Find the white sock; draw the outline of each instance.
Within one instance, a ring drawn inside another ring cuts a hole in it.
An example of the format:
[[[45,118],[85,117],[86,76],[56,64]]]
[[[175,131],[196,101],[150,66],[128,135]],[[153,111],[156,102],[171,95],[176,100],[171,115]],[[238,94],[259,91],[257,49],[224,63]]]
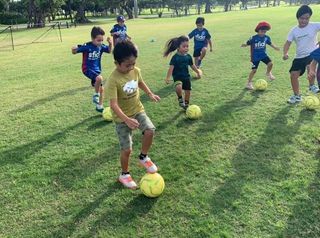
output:
[[[100,93],[94,93],[94,96],[100,96]]]
[[[104,106],[99,104],[96,106],[98,109],[102,109],[103,107]]]

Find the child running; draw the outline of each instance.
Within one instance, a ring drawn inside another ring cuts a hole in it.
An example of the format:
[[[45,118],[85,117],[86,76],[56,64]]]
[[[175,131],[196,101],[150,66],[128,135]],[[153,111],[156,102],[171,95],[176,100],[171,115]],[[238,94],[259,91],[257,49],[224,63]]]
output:
[[[298,25],[291,29],[286,42],[284,46],[283,53],[283,59],[285,60],[289,59],[288,52],[293,41],[296,43],[296,55],[294,59],[291,67],[289,71],[290,73],[292,89],[294,94],[289,98],[288,103],[293,104],[299,103],[302,101],[302,97],[300,93],[299,82],[299,77],[305,73],[306,69],[309,70],[309,66],[312,60],[310,56],[311,52],[317,49],[317,35],[320,30],[320,23],[315,23],[309,22],[312,15],[312,10],[308,5],[303,5],[297,10],[296,17],[298,21]],[[315,84],[315,77],[310,77],[310,74],[308,78],[309,82],[309,90],[313,93],[319,93],[319,88]]]
[[[189,48],[189,38],[185,36],[179,36],[181,37],[174,38],[168,41],[165,48],[164,57],[170,56],[170,53],[176,51],[170,62],[170,65],[165,82],[169,85],[171,76],[172,76],[175,84],[176,93],[178,97],[179,106],[186,110],[189,105],[192,87],[191,86],[191,81],[189,71],[189,65],[196,73],[198,78],[201,79],[201,71],[194,65],[192,57],[188,54]],[[183,97],[183,90],[184,92],[184,100]]]
[[[118,42],[127,40],[131,40],[131,38],[127,33],[127,27],[125,24],[125,17],[120,15],[120,16],[117,17],[117,24],[114,25],[110,32],[112,37],[113,37],[113,42],[115,46]]]
[[[132,178],[129,171],[129,161],[132,151],[132,134],[133,130],[139,129],[143,135],[141,152],[139,156],[139,163],[145,168],[148,173],[156,173],[158,169],[156,165],[153,163],[148,155],[149,150],[152,144],[155,130],[155,127],[150,119],[145,112],[144,108],[140,100],[140,96],[139,89],[142,89],[149,97],[153,101],[158,102],[160,97],[152,93],[142,78],[140,69],[135,66],[138,55],[137,49],[133,43],[129,41],[123,41],[117,43],[113,51],[116,68],[112,73],[107,83],[107,95],[110,100],[110,106],[112,110],[114,120],[116,124],[116,131],[118,135],[120,144],[120,159],[122,171],[119,177],[119,181],[127,188],[132,189],[136,189],[137,185]]]
[[[85,76],[91,80],[91,85],[95,88],[95,92],[93,96],[93,102],[96,106],[96,111],[101,112],[104,110],[103,103],[103,99],[104,89],[102,84],[103,80],[101,73],[101,58],[103,52],[110,53],[112,50],[112,45],[110,37],[107,40],[109,44],[108,46],[103,43],[105,33],[103,29],[99,27],[93,27],[91,31],[91,37],[92,41],[82,45],[77,46],[72,48],[72,54],[82,53],[83,55],[82,67],[82,71]]]
[[[257,34],[251,37],[246,43],[247,44],[242,44],[241,47],[245,47],[250,46],[251,48],[251,57],[252,69],[249,75],[248,80],[246,87],[247,89],[252,90],[254,89],[253,84],[253,78],[259,66],[260,62],[262,62],[267,65],[267,68],[266,75],[269,80],[274,80],[275,78],[272,73],[273,64],[269,56],[267,55],[266,50],[266,46],[269,45],[274,49],[278,51],[281,49],[272,44],[271,39],[270,37],[265,34],[271,29],[271,25],[269,23],[265,22],[261,22],[256,26],[255,31]]]
[[[194,36],[194,52],[193,56],[195,61],[195,65],[199,68],[200,68],[203,58],[206,56],[208,44],[209,44],[211,53],[213,50],[211,36],[207,29],[205,28],[204,27],[205,23],[205,19],[202,17],[198,17],[196,20],[196,24],[197,28],[195,29],[188,35],[191,40]]]

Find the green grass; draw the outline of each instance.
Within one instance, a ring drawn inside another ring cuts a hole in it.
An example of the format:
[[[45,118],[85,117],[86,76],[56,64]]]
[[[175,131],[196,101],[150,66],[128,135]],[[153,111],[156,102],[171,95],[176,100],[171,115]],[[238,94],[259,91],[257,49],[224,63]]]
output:
[[[206,15],[206,27],[212,32],[214,39],[214,53],[208,55],[203,64],[204,78],[193,82],[192,102],[202,108],[204,117],[197,121],[188,121],[178,108],[173,87],[163,84],[169,60],[161,57],[162,47],[168,38],[189,32],[194,26],[195,17],[128,21],[129,33],[140,48],[138,64],[148,85],[163,98],[160,104],[149,102],[144,94],[142,99],[148,113],[157,127],[157,135],[150,155],[157,163],[166,182],[166,188],[163,195],[157,199],[148,199],[138,191],[124,190],[116,181],[120,168],[118,158],[118,143],[112,123],[105,122],[94,110],[91,100],[92,90],[87,79],[80,72],[81,56],[70,55],[70,46],[88,41],[91,25],[63,30],[63,43],[55,42],[20,46],[14,51],[0,51],[0,58],[0,182],[0,237],[264,237],[319,237],[320,231],[320,153],[319,146],[320,118],[319,113],[304,110],[302,106],[287,106],[286,101],[291,94],[288,72],[291,61],[283,62],[280,53],[269,49],[269,53],[275,64],[274,73],[277,78],[264,93],[248,92],[243,90],[250,67],[248,49],[241,49],[240,45],[252,35],[256,23],[261,20],[270,21],[273,27],[269,34],[276,45],[282,46],[290,28],[296,24],[295,15],[297,7],[274,8]],[[134,155],[131,162],[131,172],[138,182],[145,172],[137,167],[136,158],[139,152],[140,134],[135,132]],[[106,79],[113,68],[112,56],[103,56],[103,75]],[[320,21],[319,6],[314,6],[314,21]],[[266,68],[262,64],[255,79],[263,77]],[[26,31],[20,38],[29,40],[36,35]],[[301,78],[301,88],[305,94],[307,87],[307,81]],[[108,31],[112,24],[101,25]],[[157,39],[154,43],[149,42],[151,38]],[[294,52],[293,48],[290,53],[292,59]]]

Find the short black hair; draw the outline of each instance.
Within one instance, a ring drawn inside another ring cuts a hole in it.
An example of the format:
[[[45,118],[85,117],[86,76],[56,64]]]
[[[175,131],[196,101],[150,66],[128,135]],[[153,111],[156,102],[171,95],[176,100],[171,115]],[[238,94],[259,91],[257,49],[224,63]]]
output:
[[[296,14],[296,18],[299,19],[302,15],[307,14],[309,14],[311,17],[312,13],[313,13],[311,8],[307,5],[302,5],[298,10]]]
[[[137,58],[138,56],[138,51],[136,46],[130,41],[122,41],[118,43],[117,43],[115,47],[113,52],[114,58],[115,61],[119,64],[123,63],[125,60],[131,57],[133,57]]]
[[[105,31],[100,27],[98,27],[94,26],[91,31],[91,38],[94,39],[99,35],[103,35],[103,36],[105,35]]]
[[[196,20],[196,24],[203,24],[204,26],[205,22],[205,18],[201,17],[198,17]]]

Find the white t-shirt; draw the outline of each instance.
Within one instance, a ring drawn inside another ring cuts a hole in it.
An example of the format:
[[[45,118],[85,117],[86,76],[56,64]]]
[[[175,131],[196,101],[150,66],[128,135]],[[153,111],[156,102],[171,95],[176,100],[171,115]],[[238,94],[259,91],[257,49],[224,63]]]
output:
[[[317,43],[318,43],[317,39],[317,35],[320,30],[320,23],[311,23],[311,22],[305,27],[301,28],[298,26],[292,28],[288,36],[287,40],[290,42],[294,41],[296,44],[296,54],[295,58],[303,58],[309,56],[311,52],[313,52],[316,48],[317,50]]]

